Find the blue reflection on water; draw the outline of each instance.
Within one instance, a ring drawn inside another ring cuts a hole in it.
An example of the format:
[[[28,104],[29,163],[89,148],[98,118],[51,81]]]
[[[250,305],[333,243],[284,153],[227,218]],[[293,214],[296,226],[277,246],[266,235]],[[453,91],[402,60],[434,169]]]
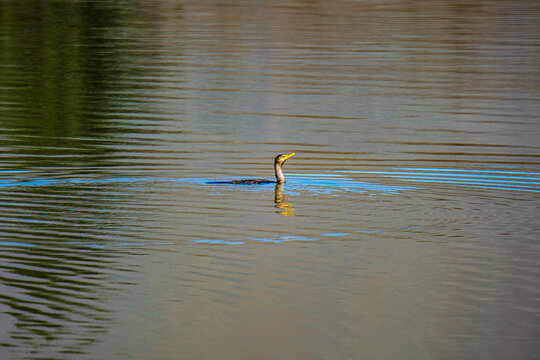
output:
[[[0,173],[22,173],[29,172],[29,170],[0,170]]]
[[[242,245],[249,241],[254,241],[262,243],[267,243],[304,242],[311,242],[319,240],[319,237],[312,237],[293,235],[284,235],[271,238],[262,238],[248,237],[244,239],[194,239],[188,240],[188,243],[199,244],[228,245]],[[67,245],[72,245],[80,247],[84,247],[98,249],[124,247],[158,246],[167,245],[174,245],[174,242],[123,242],[106,244],[100,243],[95,243],[83,241],[71,241],[64,243]],[[36,244],[19,242],[0,241],[0,246],[18,247],[36,247]],[[322,233],[321,236],[328,237],[349,237],[352,233],[332,232]],[[387,234],[387,232],[379,229],[377,230],[357,230],[356,233],[373,234]],[[424,226],[417,226],[401,229],[405,231],[424,228]]]
[[[315,238],[303,236],[281,236],[277,239],[281,239],[287,241],[315,241],[319,239],[320,238]]]
[[[420,182],[443,183],[447,183],[452,184],[456,186],[468,187],[483,188],[487,189],[504,190],[520,191],[533,192],[540,192],[540,189],[533,189],[526,187],[521,187],[521,185],[503,186],[495,186],[489,183],[471,182],[462,181],[442,180],[429,179],[407,178],[402,178],[403,181]]]
[[[453,172],[463,172],[470,173],[479,172],[483,173],[502,174],[510,174],[533,175],[540,175],[540,172],[527,172],[523,171],[503,170],[494,170],[472,169],[462,169],[440,168],[415,168],[399,167],[394,169],[398,170],[415,171],[427,171],[432,172],[430,171]]]
[[[540,181],[540,178],[534,177],[519,176],[499,175],[470,174],[462,174],[442,173],[438,172],[426,173],[412,172],[390,171],[370,171],[362,172],[358,171],[357,173],[366,173],[386,175],[392,177],[397,177],[404,176],[408,177],[413,176],[423,176],[436,178],[439,177],[444,177],[449,179],[460,180],[469,180],[476,178],[483,179],[481,180],[487,179],[491,182],[500,182],[523,183],[528,183],[538,185],[540,185],[540,182],[533,182],[536,180]],[[533,180],[533,181],[521,181],[519,180]]]
[[[398,194],[402,191],[413,189],[413,187],[397,186],[391,186],[357,181],[339,174],[289,174],[286,188],[290,191],[307,191],[315,194],[349,192],[361,193]],[[238,188],[238,184],[215,183],[224,181],[233,180],[239,178],[178,178],[180,179],[154,178],[115,177],[104,179],[53,179],[37,178],[5,179],[0,182],[0,188],[4,188],[16,186],[49,186],[75,184],[84,184],[91,185],[96,184],[121,183],[160,182],[209,185],[217,187],[229,187],[233,186]],[[241,187],[251,191],[258,190],[274,189],[275,183],[268,183],[266,184],[244,185]]]
[[[314,241],[319,240],[319,238],[302,236],[278,236],[280,237],[272,238],[258,238],[248,237],[247,239],[260,242],[267,243],[281,243],[291,241]]]
[[[374,183],[362,182],[347,178],[329,178],[315,174],[310,174],[310,177],[297,177],[293,176],[288,180],[287,185],[288,190],[310,191],[316,194],[325,193],[333,193],[347,191],[347,192],[362,193],[370,192],[371,193],[377,193],[387,195],[399,194],[404,191],[414,189],[413,187],[383,185]]]
[[[376,183],[360,182],[340,174],[288,174],[286,186],[288,192],[303,191],[307,191],[316,194],[331,194],[345,192],[364,193],[368,192],[386,195],[395,194],[399,194],[403,191],[414,189],[414,187],[396,186],[381,185]],[[237,180],[243,178],[232,178],[200,179],[184,179],[188,182],[214,186],[237,187],[238,184],[224,183],[231,180]],[[276,183],[266,183],[264,184],[245,184],[241,185],[244,189],[252,191],[267,189],[273,189]]]
[[[19,242],[1,241],[0,242],[0,246],[12,246],[29,247],[34,247],[35,245],[36,244],[23,243]]]
[[[369,174],[406,181],[429,183],[442,183],[473,188],[487,188],[491,189],[536,192],[540,192],[540,172],[533,172],[501,170],[455,169],[435,168],[393,168],[387,171],[338,171],[342,173],[357,174]],[[344,174],[329,173],[331,174],[288,174],[286,187],[289,194],[308,192],[314,194],[328,194],[339,195],[346,192],[388,195],[399,194],[404,191],[415,189],[415,187],[393,186],[357,181]],[[48,186],[78,184],[108,184],[125,183],[129,184],[162,182],[177,185],[211,186],[219,190],[216,194],[220,194],[230,187],[239,188],[236,184],[209,184],[213,181],[231,180],[235,178],[220,179],[198,178],[149,178],[117,177],[102,179],[60,179],[30,178],[23,175],[19,177],[15,174],[27,171],[0,171],[2,173],[14,174],[11,179],[0,179],[0,188],[7,188],[17,186]],[[227,239],[194,239],[187,242],[197,244],[210,244],[235,245],[244,244],[249,241],[255,241],[263,243],[282,243],[292,241],[317,241],[319,237],[311,237],[288,235],[265,238]],[[131,247],[155,245],[171,245],[174,243],[166,242],[153,243],[149,242],[126,242],[107,244],[84,242],[68,242],[68,244],[92,248],[121,247]],[[267,191],[274,190],[276,184],[267,184],[247,185],[240,187],[243,191]],[[28,243],[3,241],[0,246],[21,246],[32,247],[37,245]],[[319,234],[324,237],[348,237],[351,233],[333,232]],[[386,234],[388,231],[379,230],[356,230],[356,233],[373,234]],[[401,231],[409,231],[423,228],[423,226],[414,226],[401,229]],[[20,219],[27,222],[49,222],[29,219]]]
[[[194,240],[190,240],[190,242],[200,244],[228,244],[232,245],[237,244],[245,244],[245,241],[237,240],[228,240],[210,239],[198,239]]]
[[[371,170],[357,171],[353,170],[349,171],[338,171],[344,173],[370,174],[397,179],[410,182],[449,184],[456,186],[475,188],[482,188],[500,190],[522,191],[531,192],[540,192],[540,177],[536,177],[540,172],[531,172],[507,170],[458,169],[432,168],[393,168],[392,170],[386,171],[375,171]]]
[[[264,238],[256,238],[250,237],[247,239],[264,243],[281,243],[287,241],[283,239]]]

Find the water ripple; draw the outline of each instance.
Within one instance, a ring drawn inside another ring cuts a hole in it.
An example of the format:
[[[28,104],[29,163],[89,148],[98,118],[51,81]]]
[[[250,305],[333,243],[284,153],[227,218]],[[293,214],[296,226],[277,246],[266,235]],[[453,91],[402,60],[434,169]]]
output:
[[[395,168],[383,171],[371,170],[350,170],[352,171],[339,170],[338,172],[345,173],[368,174],[378,175],[389,178],[395,178],[401,181],[417,182],[422,183],[431,183],[448,184],[461,187],[478,188],[532,192],[540,192],[540,177],[537,177],[540,173],[536,172],[501,170],[469,169],[435,168]]]

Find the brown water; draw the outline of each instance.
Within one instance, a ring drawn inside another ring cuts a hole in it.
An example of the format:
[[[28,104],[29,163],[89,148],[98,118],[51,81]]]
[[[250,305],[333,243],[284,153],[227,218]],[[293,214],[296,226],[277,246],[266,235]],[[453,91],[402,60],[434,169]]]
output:
[[[0,359],[534,359],[540,355],[540,120],[539,3],[535,1],[304,1],[0,1]],[[297,153],[284,166],[287,184],[242,186],[208,182],[245,177],[273,177],[272,160],[277,153]]]

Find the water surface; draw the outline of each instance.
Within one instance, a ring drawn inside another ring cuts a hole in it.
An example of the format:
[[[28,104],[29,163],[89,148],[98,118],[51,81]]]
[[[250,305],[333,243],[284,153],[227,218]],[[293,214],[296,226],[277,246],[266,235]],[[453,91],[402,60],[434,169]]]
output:
[[[535,1],[426,2],[408,1],[308,2],[210,1],[68,2],[7,0],[0,5],[0,358],[19,359],[361,359],[532,359],[540,353],[539,213],[540,153],[538,32],[540,7]],[[284,167],[287,183],[238,186],[211,182],[242,178],[273,178],[272,161],[276,154],[296,152]]]

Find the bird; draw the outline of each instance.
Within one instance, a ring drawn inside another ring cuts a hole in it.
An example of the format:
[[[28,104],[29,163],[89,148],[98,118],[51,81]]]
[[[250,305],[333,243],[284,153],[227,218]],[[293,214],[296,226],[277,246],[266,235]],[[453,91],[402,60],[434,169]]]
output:
[[[295,155],[295,152],[290,154],[280,154],[275,157],[274,162],[274,169],[275,173],[276,181],[272,180],[262,179],[241,179],[226,181],[218,181],[208,182],[211,184],[229,184],[250,185],[263,184],[274,183],[281,184],[285,183],[285,179],[282,170],[282,166],[286,160]]]

